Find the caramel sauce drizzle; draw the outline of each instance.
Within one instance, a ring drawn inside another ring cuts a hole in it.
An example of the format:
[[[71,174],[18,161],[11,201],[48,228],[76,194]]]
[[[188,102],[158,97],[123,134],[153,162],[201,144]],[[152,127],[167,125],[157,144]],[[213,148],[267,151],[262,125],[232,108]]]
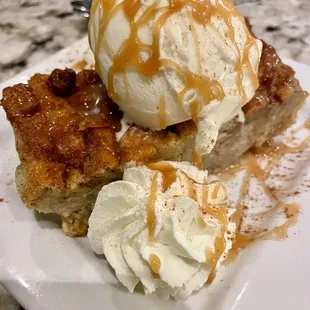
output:
[[[221,187],[221,183],[219,181],[215,186],[213,191],[212,194],[212,199],[215,200],[218,198],[218,194]]]
[[[77,64],[76,62],[72,68],[73,70],[77,71],[81,71],[86,68],[87,64],[85,60],[80,60],[82,61],[78,61]]]
[[[261,240],[283,240],[287,238],[288,229],[297,223],[298,217],[301,211],[299,204],[287,204],[278,199],[266,182],[272,170],[283,156],[287,154],[293,154],[300,153],[310,144],[310,137],[308,137],[299,145],[295,147],[288,146],[283,143],[279,143],[271,142],[266,146],[259,150],[259,153],[250,153],[246,155],[241,165],[228,170],[227,172],[221,175],[221,180],[227,180],[238,171],[246,169],[246,174],[243,180],[240,192],[240,197],[236,206],[236,212],[232,215],[232,219],[236,224],[239,231],[236,234],[232,248],[228,254],[225,264],[229,264],[234,261],[240,251],[251,245],[255,242]],[[265,193],[275,204],[273,208],[276,210],[280,209],[284,210],[287,218],[285,223],[266,232],[260,233],[254,233],[247,235],[241,233],[240,228],[242,221],[244,210],[244,205],[243,201],[249,190],[250,179],[254,176],[263,188]],[[259,160],[263,158],[267,161],[266,167],[262,169],[259,164]],[[304,123],[306,127],[308,122]]]
[[[199,225],[201,228],[205,228],[207,226],[205,221],[203,217],[203,215],[200,211],[198,214],[197,221]]]
[[[188,193],[188,197],[194,200],[195,201],[197,201],[197,191],[194,183],[191,179],[187,177]]]
[[[178,95],[178,101],[182,103],[185,95],[189,89],[196,89],[201,96],[201,100],[192,102],[191,110],[192,118],[197,125],[198,116],[204,105],[208,104],[214,100],[221,101],[225,96],[223,89],[218,81],[210,79],[201,73],[199,42],[194,22],[212,27],[216,32],[222,36],[210,20],[214,17],[222,19],[228,29],[225,35],[232,43],[237,58],[235,69],[237,76],[237,87],[244,104],[248,101],[243,84],[243,70],[246,68],[254,88],[257,88],[259,84],[257,75],[255,73],[256,68],[252,68],[250,57],[250,52],[253,46],[259,51],[255,40],[248,29],[243,17],[234,6],[231,0],[224,0],[220,3],[217,2],[213,4],[211,0],[170,0],[167,6],[159,7],[160,1],[156,1],[144,11],[140,17],[136,18],[137,13],[143,6],[142,0],[124,0],[117,4],[117,0],[95,0],[92,4],[90,25],[92,24],[98,7],[102,11],[96,45],[95,53],[96,70],[100,75],[100,50],[103,46],[113,61],[108,73],[108,94],[116,102],[118,97],[114,87],[114,75],[124,72],[128,69],[134,68],[141,74],[147,77],[151,77],[158,73],[161,67],[168,67],[173,69],[183,77],[184,83],[184,88]],[[189,22],[189,27],[195,43],[195,51],[197,62],[197,73],[190,72],[170,60],[160,58],[159,45],[160,32],[169,17],[185,8],[187,7],[187,15]],[[123,43],[116,54],[113,53],[104,36],[107,27],[111,20],[120,9],[122,9],[130,25],[130,35]],[[232,23],[233,18],[238,18],[244,24],[246,37],[244,51],[242,55],[236,40],[236,33]],[[153,43],[145,44],[140,41],[138,34],[140,27],[147,24],[157,16],[153,30]],[[160,118],[160,125],[162,129],[166,128],[165,103],[161,96],[159,104]],[[203,166],[202,160],[197,153],[193,153],[193,162],[200,170]],[[141,59],[141,51],[147,52],[150,57],[146,60]]]
[[[196,100],[192,102],[191,107],[191,111],[192,119],[196,125],[197,126],[199,120],[199,116],[198,115],[202,107],[201,108],[201,103],[198,101]]]
[[[170,0],[167,6],[163,7],[159,7],[159,1],[157,0],[150,6],[146,9],[140,17],[136,19],[136,14],[143,7],[142,0],[125,0],[117,4],[117,0],[95,0],[92,4],[90,25],[92,23],[98,8],[102,11],[96,45],[95,55],[96,65],[96,69],[100,74],[99,61],[99,54],[102,45],[113,59],[113,63],[108,72],[108,91],[111,98],[117,101],[117,95],[114,88],[114,76],[119,73],[124,71],[128,68],[134,68],[141,74],[149,77],[155,75],[164,66],[171,67],[183,76],[185,85],[183,90],[179,95],[179,100],[183,100],[183,98],[188,89],[197,89],[202,96],[203,104],[199,105],[199,110],[206,104],[213,100],[222,100],[224,97],[224,92],[219,82],[210,79],[200,73],[200,52],[197,44],[195,49],[197,60],[198,74],[182,69],[179,65],[168,60],[160,58],[159,47],[159,39],[160,31],[169,17],[187,7],[191,9],[188,14],[190,26],[193,36],[195,42],[198,43],[198,37],[194,26],[194,22],[204,25],[209,25],[214,28],[211,22],[212,17],[222,18],[227,28],[226,37],[230,39],[233,44],[237,59],[237,63],[235,69],[237,72],[237,82],[239,93],[246,99],[245,91],[242,84],[243,76],[243,68],[247,67],[254,87],[258,86],[258,80],[250,61],[250,50],[254,45],[258,50],[255,39],[251,35],[245,24],[244,19],[234,6],[230,0],[224,0],[220,3],[212,4],[211,0],[198,1],[192,0]],[[117,53],[114,56],[104,37],[105,31],[111,20],[120,9],[122,9],[130,25],[131,30],[128,39],[124,41]],[[246,36],[245,49],[244,53],[241,55],[235,39],[236,34],[232,24],[233,17],[240,18],[245,27]],[[155,22],[153,32],[153,40],[152,44],[144,44],[139,40],[138,33],[139,28],[159,16]],[[140,51],[145,51],[149,53],[149,58],[146,60],[141,59]]]
[[[208,203],[208,193],[209,193],[207,184],[205,184],[203,185],[202,196],[202,202],[203,206],[206,206]],[[199,225],[203,228],[207,225],[206,224],[203,218],[203,213],[199,213],[198,221]]]
[[[287,220],[285,223],[278,227],[276,227],[267,233],[262,236],[261,235],[261,239],[266,240],[271,240],[282,241],[286,239],[287,237],[288,229],[293,226],[297,223],[299,214],[301,213],[301,209],[298,203],[292,204],[287,204],[280,202],[279,203],[276,207],[277,209],[281,208],[285,210],[285,215],[286,213]]]
[[[156,223],[155,209],[155,205],[157,197],[156,193],[157,191],[157,182],[158,172],[155,172],[154,176],[153,177],[151,185],[150,192],[147,203],[147,225],[149,233],[149,240],[153,240],[154,239],[155,227]]]
[[[205,212],[215,218],[220,224],[221,229],[220,230],[219,236],[217,236],[215,240],[214,251],[212,249],[208,248],[205,249],[206,258],[206,262],[211,268],[211,272],[208,279],[207,283],[213,282],[209,279],[215,276],[215,269],[218,261],[224,252],[226,247],[225,232],[226,232],[229,221],[227,214],[227,206],[219,206],[216,210],[211,207],[204,205],[204,212]]]
[[[201,156],[195,151],[193,151],[192,156],[192,161],[195,166],[200,170],[203,170],[203,162]]]
[[[166,162],[159,162],[155,163],[152,163],[147,165],[148,168],[152,170],[160,171],[162,173],[162,177],[163,181],[162,182],[162,186],[163,192],[166,192],[167,190],[176,180],[177,175],[176,174],[176,168],[170,164]]]
[[[262,151],[267,158],[267,165],[261,173],[265,181],[268,178],[271,172],[275,165],[284,155],[289,154],[295,154],[300,153],[309,145],[310,141],[310,137],[307,137],[302,143],[295,147],[289,146],[283,143],[277,143],[272,141],[267,144],[263,149],[262,147]],[[258,153],[257,156],[259,158]]]
[[[150,254],[149,259],[149,263],[153,273],[153,277],[156,278],[160,278],[159,273],[161,265],[161,261],[159,257],[155,254]]]
[[[309,119],[305,122],[304,127],[305,129],[309,129],[310,131],[310,119]]]
[[[166,129],[167,125],[166,116],[166,107],[165,109],[166,105],[165,100],[163,96],[161,96],[160,99],[159,109],[160,123],[160,128],[162,129]]]
[[[208,284],[212,283],[212,282],[215,277],[216,273],[215,268],[218,261],[224,252],[226,245],[225,234],[229,221],[227,214],[227,206],[220,206],[215,209],[209,206],[208,201],[209,194],[209,190],[206,180],[203,185],[202,198],[203,209],[203,213],[211,216],[219,223],[221,227],[219,235],[215,238],[214,252],[211,248],[205,248],[206,262],[211,268],[211,272],[206,283]],[[212,199],[216,199],[217,196],[214,198],[214,190],[212,193]],[[221,185],[219,182],[216,186],[216,188],[219,184],[219,189]]]
[[[203,206],[207,206],[208,205],[209,189],[207,184],[204,184],[202,194],[202,202]]]

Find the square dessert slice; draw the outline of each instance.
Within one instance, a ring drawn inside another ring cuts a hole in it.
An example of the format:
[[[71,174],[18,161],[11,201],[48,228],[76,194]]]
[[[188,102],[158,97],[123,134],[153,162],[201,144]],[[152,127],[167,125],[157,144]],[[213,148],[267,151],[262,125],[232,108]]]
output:
[[[155,132],[132,125],[119,140],[116,135],[121,129],[122,114],[118,107],[108,96],[105,88],[96,72],[91,70],[84,70],[77,75],[73,70],[53,70],[51,76],[37,74],[30,79],[27,85],[21,84],[6,88],[3,93],[2,104],[14,129],[17,150],[21,162],[16,171],[16,181],[18,192],[27,207],[45,213],[54,213],[61,216],[63,231],[70,236],[79,236],[87,233],[89,216],[93,207],[98,192],[102,186],[114,180],[121,178],[124,165],[132,160],[140,164],[164,160],[190,160],[194,144],[196,129],[194,122],[189,121]],[[218,171],[238,161],[245,151],[261,145],[295,122],[296,113],[307,97],[294,77],[294,72],[290,67],[283,64],[273,48],[264,44],[259,70],[260,86],[254,97],[243,109],[245,121],[240,121],[237,117],[221,126],[218,140],[213,151],[204,158],[204,166],[212,172]]]

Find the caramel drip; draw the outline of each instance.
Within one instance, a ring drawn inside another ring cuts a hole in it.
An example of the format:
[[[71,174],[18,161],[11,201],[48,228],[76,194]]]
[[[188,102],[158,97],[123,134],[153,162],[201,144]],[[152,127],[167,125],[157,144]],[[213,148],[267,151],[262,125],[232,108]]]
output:
[[[237,256],[241,250],[245,249],[252,244],[255,240],[245,235],[238,233],[236,233],[232,247],[227,256],[227,257],[224,262],[224,265],[229,265],[234,262],[237,257]]]
[[[244,177],[240,191],[239,198],[239,199],[236,205],[236,210],[232,216],[231,217],[231,221],[235,223],[237,228],[237,230],[232,246],[231,250],[228,252],[227,257],[224,262],[227,265],[234,261],[240,251],[240,250],[245,248],[250,244],[251,244],[253,240],[246,236],[241,234],[239,232],[242,221],[243,214],[244,210],[244,203],[243,201],[249,190],[249,188],[251,175],[248,170],[246,174]]]
[[[232,18],[228,15],[233,13],[233,16],[241,19],[245,23],[244,18],[239,11],[235,9],[232,5],[231,1],[225,0],[223,2],[225,6],[230,8],[229,12],[224,13],[223,12],[221,16],[224,20],[230,31],[226,33],[232,42],[235,48],[237,58],[237,62],[235,68],[236,73],[237,71],[237,87],[241,96],[242,96],[244,105],[247,101],[247,98],[245,90],[242,83],[243,79],[243,69],[246,68],[250,78],[252,85],[254,89],[258,88],[259,84],[258,76],[254,70],[258,71],[258,67],[253,69],[250,59],[250,51],[252,47],[255,47],[257,54],[260,53],[256,42],[247,28],[245,24],[246,29],[246,38],[244,51],[242,55],[241,54],[237,44],[235,38],[237,34],[236,34],[232,25]]]
[[[153,163],[147,164],[147,167],[152,170],[157,170],[161,172],[167,172],[176,171],[176,168],[174,166],[167,162],[155,162],[157,163]]]
[[[207,104],[211,101],[216,100],[222,100],[224,97],[224,92],[221,86],[218,81],[208,79],[206,76],[193,73],[183,69],[178,65],[167,59],[163,59],[160,61],[162,66],[168,67],[174,69],[178,73],[184,78],[185,87],[178,95],[178,102],[182,103],[186,94],[189,89],[197,89],[202,97],[201,103]],[[203,105],[201,104],[198,108],[202,109]],[[199,114],[200,110],[196,113]]]
[[[159,110],[160,124],[160,128],[162,129],[166,129],[167,125],[166,116],[166,105],[165,100],[163,96],[160,97]]]
[[[153,277],[156,278],[160,278],[159,273],[161,265],[161,261],[159,257],[155,254],[150,254],[149,259],[149,263],[151,268],[153,272]]]
[[[204,25],[209,25],[214,28],[211,21],[212,17],[222,18],[228,30],[226,34],[230,39],[233,44],[237,57],[236,69],[238,78],[237,83],[240,94],[246,98],[242,83],[243,75],[243,68],[248,67],[251,79],[254,86],[258,85],[258,80],[252,68],[249,57],[251,47],[256,45],[255,39],[251,35],[246,26],[244,19],[230,1],[226,0],[221,3],[212,4],[211,0],[200,1],[192,0],[173,0],[169,1],[167,6],[159,7],[159,0],[157,0],[143,12],[139,18],[136,17],[138,11],[143,7],[142,0],[125,0],[116,5],[117,0],[95,0],[92,7],[90,24],[93,23],[96,11],[99,6],[102,11],[95,51],[96,69],[100,73],[99,62],[99,55],[102,44],[108,53],[113,58],[113,62],[108,73],[108,91],[111,98],[115,100],[118,98],[114,88],[114,78],[116,74],[123,72],[127,69],[134,68],[141,74],[148,77],[153,76],[158,73],[161,67],[167,66],[175,70],[183,76],[185,86],[179,95],[179,99],[181,102],[189,89],[196,89],[202,97],[203,104],[207,104],[213,100],[222,100],[224,97],[224,92],[219,82],[212,80],[201,74],[200,54],[197,35],[194,22]],[[195,43],[198,74],[183,69],[178,65],[160,57],[159,48],[159,42],[160,32],[169,17],[187,7],[190,26]],[[122,8],[130,26],[130,34],[127,40],[125,40],[115,55],[113,55],[111,50],[104,38],[105,31],[112,18]],[[241,19],[245,27],[246,36],[245,51],[241,56],[235,39],[236,35],[232,22],[232,17],[237,17]],[[144,44],[139,40],[138,31],[140,27],[149,23],[155,19],[155,15],[157,19],[153,28],[153,42],[150,44]],[[194,113],[195,119],[203,106],[201,103],[195,108],[196,112]],[[148,60],[141,59],[141,51],[147,52],[149,56]]]
[[[265,233],[257,235],[245,235],[237,232],[234,240],[232,248],[229,252],[224,262],[226,266],[227,265],[231,264],[236,258],[238,254],[241,250],[245,249],[253,244],[254,242],[262,240],[268,240],[281,241],[286,239],[288,235],[289,228],[293,226],[297,223],[299,214],[300,214],[301,210],[298,204],[286,204],[279,202],[275,209],[284,208],[287,217],[287,221],[283,224]]]
[[[233,165],[225,169],[221,172],[218,175],[219,180],[222,182],[226,182],[232,179],[236,174],[244,169],[245,168],[241,165],[243,164],[235,164],[237,165]]]
[[[151,189],[150,187],[150,192],[147,203],[147,225],[149,233],[149,240],[153,240],[154,239],[155,227],[156,223],[155,210],[155,205],[157,197],[156,193],[157,189],[157,180],[158,172],[155,172],[154,176],[152,180]]]
[[[306,129],[310,130],[310,118],[307,120],[306,120],[304,124],[303,124],[299,127],[295,129],[294,129],[291,131],[292,135],[295,135],[301,131],[301,130]],[[292,142],[294,141],[293,137],[289,137],[288,139],[289,141],[287,142]],[[306,96],[305,97],[306,99]]]
[[[285,204],[281,202],[280,201],[276,207],[277,209],[281,208],[285,210],[286,218],[287,216],[287,221],[283,224],[280,226],[273,229],[260,237],[260,239],[267,240],[275,240],[280,241],[285,240],[288,236],[288,229],[296,224],[298,220],[298,217],[301,212],[301,210],[299,204],[295,203],[296,204]]]
[[[308,146],[310,141],[310,137],[307,137],[301,144],[295,147],[289,146],[283,143],[277,143],[272,141],[267,144],[262,150],[263,154],[267,157],[267,165],[262,174],[264,174],[264,179],[266,180],[269,176],[276,163],[285,155],[288,154],[295,154],[300,153]],[[259,158],[258,154],[257,157]]]
[[[201,156],[195,151],[193,151],[192,156],[192,161],[195,166],[200,170],[203,170],[203,164]]]
[[[200,211],[198,212],[197,221],[198,223],[201,228],[205,228],[206,227],[206,223],[203,217],[203,215]]]
[[[172,184],[176,181],[176,171],[173,171],[169,172],[163,173],[163,192],[166,192],[167,190],[171,185]]]
[[[91,26],[94,22],[96,12],[99,7],[100,1],[98,0],[93,0],[92,5],[90,11],[90,17],[88,25],[88,39],[89,45],[92,49],[91,41],[92,43],[91,36],[91,29],[90,31]],[[97,37],[96,43],[100,42],[98,41],[99,37]],[[97,46],[96,49],[98,49]],[[93,52],[95,53],[94,50]]]
[[[199,113],[201,110],[201,103],[197,101],[193,101],[191,104],[191,113],[192,119],[197,126],[199,119]]]
[[[216,273],[215,268],[218,261],[224,252],[226,245],[225,234],[229,221],[227,214],[227,206],[221,206],[216,208],[216,209],[209,206],[208,204],[209,188],[205,181],[203,185],[202,193],[203,213],[213,217],[220,225],[220,234],[216,237],[215,242],[214,251],[209,248],[205,248],[206,262],[211,268],[211,272],[208,279],[207,284],[212,283]]]
[[[206,282],[207,285],[211,284],[215,278],[216,274],[215,268],[214,270],[213,268]]]
[[[297,223],[298,217],[301,211],[298,204],[286,204],[277,198],[270,187],[266,183],[266,181],[270,175],[270,173],[284,155],[300,153],[309,145],[310,137],[308,137],[299,145],[295,147],[290,147],[282,143],[270,142],[267,147],[263,147],[257,154],[249,153],[245,158],[241,166],[233,168],[229,173],[239,171],[245,168],[247,173],[243,180],[243,182],[240,193],[240,197],[236,207],[236,212],[231,217],[240,231],[244,209],[243,200],[248,193],[250,180],[252,177],[256,178],[263,188],[265,193],[275,204],[274,210],[282,209],[285,212],[287,219],[285,223],[269,231],[261,233],[243,234],[237,231],[232,248],[228,254],[225,264],[229,264],[234,261],[240,251],[241,250],[249,246],[254,242],[260,240],[283,240],[287,238],[288,229]],[[267,165],[263,170],[260,166],[259,161],[262,157],[267,161]],[[227,179],[227,175],[222,174],[221,179]]]
[[[147,165],[148,168],[152,170],[160,171],[162,173],[162,177],[163,181],[162,182],[162,188],[164,193],[176,180],[177,175],[176,174],[176,169],[170,164],[166,162],[158,162],[156,163],[152,163]]]
[[[309,129],[310,131],[310,119],[309,119],[305,122],[304,127],[305,129]]]
[[[197,201],[197,192],[194,182],[189,178],[187,178],[188,192],[188,197],[194,200],[195,201]]]
[[[207,186],[206,181],[204,185],[203,184],[202,198],[202,202],[203,206],[204,206],[208,205],[209,189],[208,184]]]
[[[93,23],[92,19],[94,18],[99,5],[102,12],[102,16],[100,20],[99,26],[99,30],[96,43],[96,47],[94,55],[95,59],[95,68],[97,72],[101,75],[100,64],[100,52],[102,44],[105,48],[109,55],[113,57],[111,49],[104,38],[104,34],[107,27],[110,21],[114,16],[122,7],[121,3],[116,5],[116,0],[111,0],[107,1],[101,0],[95,0],[92,5],[91,12],[91,18],[89,24]],[[103,1],[104,3],[104,10],[103,7]]]
[[[219,222],[221,227],[219,236],[217,236],[215,240],[214,251],[212,249],[208,248],[205,249],[206,258],[206,262],[211,268],[211,272],[208,279],[207,283],[210,284],[214,278],[216,271],[215,269],[219,259],[223,254],[225,250],[226,246],[225,234],[229,221],[227,214],[227,206],[219,206],[216,210],[212,208],[207,205],[204,205],[204,213],[208,214],[215,218]]]
[[[185,172],[181,171],[182,172],[186,179],[188,191],[188,195],[187,196],[192,199],[192,200],[197,201],[197,192],[195,184],[195,182],[190,178],[189,177]]]
[[[215,186],[213,191],[212,194],[212,199],[215,200],[218,198],[218,194],[221,187],[221,183],[219,181]]]
[[[86,68],[87,64],[85,60],[82,60],[74,64],[75,65],[71,68],[76,71],[81,71]]]

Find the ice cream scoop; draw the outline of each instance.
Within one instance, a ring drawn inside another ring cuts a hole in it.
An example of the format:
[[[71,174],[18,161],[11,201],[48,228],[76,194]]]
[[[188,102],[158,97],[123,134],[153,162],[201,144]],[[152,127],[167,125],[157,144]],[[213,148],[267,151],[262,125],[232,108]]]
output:
[[[109,94],[129,118],[139,125],[155,130],[163,129],[168,126],[192,119],[196,123],[198,131],[195,146],[196,153],[202,155],[210,152],[215,145],[220,125],[241,113],[241,108],[252,98],[259,85],[257,74],[263,43],[252,36],[243,17],[230,0],[113,0],[95,0],[92,7],[89,28],[90,44],[95,56],[96,68],[108,88]]]

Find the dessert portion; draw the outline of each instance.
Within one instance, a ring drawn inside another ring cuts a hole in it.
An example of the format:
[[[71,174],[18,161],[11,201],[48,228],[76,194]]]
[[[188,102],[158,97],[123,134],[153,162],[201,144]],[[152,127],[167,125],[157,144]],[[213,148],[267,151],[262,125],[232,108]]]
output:
[[[177,299],[185,299],[193,292],[200,289],[207,281],[212,282],[216,272],[232,247],[236,226],[231,220],[231,216],[235,209],[229,208],[225,203],[227,196],[226,186],[218,182],[208,183],[208,171],[201,171],[189,163],[183,162],[171,162],[164,161],[142,166],[127,166],[124,171],[123,180],[114,182],[103,187],[99,194],[93,211],[89,220],[89,229],[88,236],[92,248],[98,254],[104,254],[109,263],[115,270],[117,279],[132,292],[140,281],[146,294],[156,293],[167,298],[171,296]]]
[[[228,0],[188,1],[181,0],[175,1],[143,1],[117,0],[111,1],[97,0],[93,3],[89,29],[90,44],[95,56],[96,69],[107,87],[109,96],[118,104],[124,113],[138,125],[154,130],[159,130],[192,119],[197,127],[194,151],[200,156],[210,153],[216,142],[221,125],[238,115],[243,119],[242,107],[251,100],[259,86],[258,75],[258,68],[262,50],[262,42],[253,36],[247,26],[243,16],[236,9],[232,1]]]
[[[127,163],[133,161],[140,165],[164,160],[175,161],[192,161],[198,166],[216,172],[239,161],[242,154],[252,147],[260,146],[294,122],[296,113],[305,100],[305,95],[294,75],[294,71],[282,63],[273,48],[256,39],[241,15],[229,0],[188,1],[183,0],[169,1],[112,1],[96,0],[93,5],[90,23],[90,42],[95,53],[96,67],[102,78],[93,70],[84,70],[77,74],[72,70],[55,70],[49,75],[36,74],[28,83],[6,88],[3,93],[2,105],[14,129],[17,149],[21,162],[16,171],[16,182],[18,191],[26,207],[46,213],[54,213],[61,216],[63,231],[70,236],[78,236],[87,234],[89,216],[94,205],[97,194],[103,185],[122,178],[123,170]],[[128,126],[127,117],[132,118]]]
[[[259,147],[292,124],[307,95],[301,88],[291,68],[283,64],[272,47],[255,38],[249,26],[230,0],[157,0],[143,1],[121,0],[94,0],[89,29],[90,44],[94,54],[96,71],[84,69],[77,74],[73,69],[55,70],[49,75],[37,74],[26,83],[4,89],[2,103],[14,130],[17,149],[21,162],[16,171],[17,189],[26,206],[41,212],[61,215],[63,232],[70,236],[88,235],[92,248],[96,253],[105,255],[120,281],[132,293],[140,281],[146,294],[155,293],[166,298],[185,299],[204,285],[212,282],[224,259],[230,261],[240,250],[255,240],[285,237],[289,227],[296,223],[300,210],[298,205],[281,202],[266,182],[273,168],[274,161],[266,157],[267,166],[261,170],[259,156],[245,158],[235,172],[245,169],[245,176],[240,188],[240,198],[231,206],[226,205],[227,187],[219,181],[209,182],[207,169],[213,173],[238,162],[243,154],[253,147]],[[252,178],[256,178],[268,201],[265,211],[259,210],[256,215],[246,204]],[[251,233],[248,221],[259,222],[265,214],[266,220]],[[269,214],[282,216],[282,223],[275,221],[273,228],[268,219]],[[300,146],[290,149],[291,153],[304,149],[308,143],[308,139]],[[88,51],[80,65],[93,62]],[[286,146],[275,146],[279,150],[276,160],[285,153]],[[222,180],[227,181],[226,175],[221,174]]]
[[[77,75],[70,70],[56,70],[50,75],[37,74],[29,80],[28,84],[19,84],[5,89],[1,103],[14,130],[17,150],[21,162],[16,171],[16,182],[18,191],[26,207],[45,213],[54,213],[61,216],[64,233],[70,236],[78,236],[87,234],[89,216],[97,195],[102,186],[110,182],[121,178],[124,165],[128,162],[133,161],[142,164],[164,160],[178,161],[191,159],[197,128],[192,120],[168,127],[160,131],[153,131],[133,125],[127,130],[121,127],[122,115],[118,107],[108,96],[105,87],[95,71],[83,70]],[[245,122],[240,122],[237,117],[222,125],[214,150],[204,158],[204,167],[211,172],[216,172],[238,162],[243,153],[252,147],[258,147],[291,125],[295,120],[296,113],[304,102],[306,97],[294,75],[294,71],[283,63],[271,46],[264,44],[258,73],[260,85],[253,98],[243,109]]]
[[[211,153],[203,158],[203,166],[211,172],[218,172],[229,166],[239,162],[242,155],[250,149],[259,147],[291,126],[295,121],[298,110],[303,106],[308,95],[308,93],[302,90],[298,80],[295,77],[295,73],[293,69],[283,63],[272,46],[264,43],[263,50],[258,72],[259,80],[259,86],[253,98],[242,109],[244,116],[243,122],[238,121],[236,118],[223,124],[220,129],[219,135],[215,146]]]
[[[98,254],[104,254],[120,282],[132,292],[140,282],[146,295],[154,293],[165,298],[185,299],[206,284],[211,284],[222,263],[232,261],[240,250],[256,240],[285,239],[289,227],[296,223],[300,210],[298,204],[287,204],[280,200],[268,184],[275,162],[284,154],[300,152],[308,145],[309,139],[287,151],[287,145],[275,145],[278,152],[274,157],[264,154],[265,167],[261,168],[260,155],[247,156],[232,170],[236,173],[245,171],[243,181],[230,184],[240,185],[240,196],[231,195],[227,205],[227,187],[219,181],[227,182],[230,177],[222,173],[217,181],[209,182],[207,169],[213,173],[238,162],[247,150],[261,146],[293,123],[298,111],[308,94],[302,90],[291,68],[283,64],[273,49],[255,37],[248,24],[230,0],[150,0],[144,1],[122,0],[94,0],[89,25],[89,37],[97,71],[84,69],[77,74],[73,69],[55,70],[49,75],[35,74],[28,83],[6,88],[3,92],[2,105],[14,130],[17,149],[21,163],[16,170],[16,185],[22,199],[28,208],[61,216],[63,232],[70,236],[79,236],[87,234],[92,248]],[[252,204],[251,190],[254,184],[259,185],[260,210]],[[89,50],[79,65],[91,67],[92,56]]]

